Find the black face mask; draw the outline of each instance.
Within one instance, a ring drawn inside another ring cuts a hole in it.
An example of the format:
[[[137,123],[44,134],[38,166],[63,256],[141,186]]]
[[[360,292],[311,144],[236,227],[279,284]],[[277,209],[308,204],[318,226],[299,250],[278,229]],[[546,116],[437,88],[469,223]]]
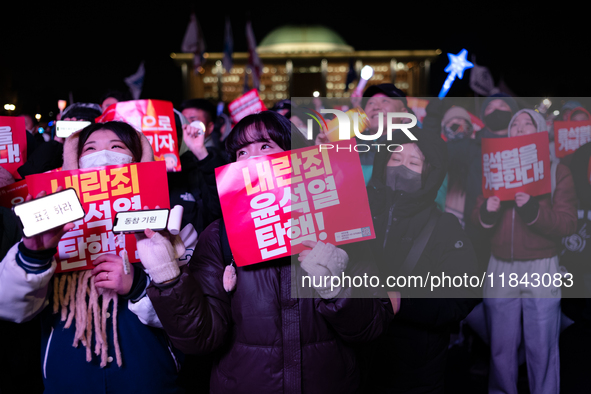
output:
[[[492,131],[498,131],[508,129],[509,123],[513,115],[511,112],[505,111],[495,110],[489,114],[484,116],[483,121],[488,128]]]
[[[414,171],[403,165],[397,166],[390,166],[386,168],[386,184],[396,191],[404,191],[408,193],[412,193],[417,191],[421,188],[422,182],[420,173]]]

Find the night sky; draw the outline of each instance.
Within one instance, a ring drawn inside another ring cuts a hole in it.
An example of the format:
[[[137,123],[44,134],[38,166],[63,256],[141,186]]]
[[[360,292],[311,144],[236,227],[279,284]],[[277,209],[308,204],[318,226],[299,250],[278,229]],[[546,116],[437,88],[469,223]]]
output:
[[[330,5],[289,2],[242,2],[240,6],[232,7],[229,2],[212,1],[204,2],[170,0],[159,2],[106,2],[16,3],[4,8],[0,32],[0,104],[17,103],[17,111],[48,113],[56,108],[57,99],[66,98],[72,92],[75,101],[97,101],[108,88],[126,90],[123,79],[134,73],[143,59],[146,65],[146,76],[142,97],[170,100],[178,105],[182,99],[181,74],[169,55],[179,51],[191,11],[195,11],[204,33],[208,51],[221,52],[223,48],[225,17],[231,17],[235,52],[246,52],[245,23],[250,16],[257,42],[275,28],[288,24],[324,25],[336,31],[356,50],[441,49],[443,53],[432,67],[431,93],[436,95],[446,75],[443,70],[448,61],[446,52],[458,53],[463,47],[476,57],[477,64],[489,66],[497,82],[501,78],[514,93],[521,96],[590,96],[591,88],[588,23],[584,14],[566,2],[546,8],[505,4],[501,2],[482,2],[464,1],[462,5],[430,4],[418,2],[384,2],[349,8],[334,2]],[[472,94],[468,87],[469,73],[454,85],[448,95],[467,96]]]

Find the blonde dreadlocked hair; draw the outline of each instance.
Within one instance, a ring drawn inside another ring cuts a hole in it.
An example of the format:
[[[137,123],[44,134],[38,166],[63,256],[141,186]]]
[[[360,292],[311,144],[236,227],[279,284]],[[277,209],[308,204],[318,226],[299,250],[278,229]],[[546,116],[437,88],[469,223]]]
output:
[[[94,354],[100,357],[100,367],[106,367],[108,355],[107,327],[107,311],[112,300],[113,303],[112,324],[113,337],[117,366],[122,367],[122,357],[118,339],[117,320],[118,294],[112,290],[102,290],[96,288],[92,275],[92,271],[87,270],[60,274],[54,276],[53,307],[53,314],[61,313],[61,321],[65,321],[65,328],[69,330],[75,318],[75,332],[73,346],[78,347],[80,341],[86,349],[86,361],[90,362],[92,358],[92,338],[94,330],[95,341]]]
[[[86,349],[86,359],[89,363],[92,359],[92,336],[94,331],[95,342],[94,353],[101,358],[100,367],[106,367],[108,355],[107,326],[107,311],[112,300],[113,303],[112,327],[117,366],[122,367],[122,357],[118,339],[117,320],[118,294],[111,290],[96,288],[93,280],[91,271],[80,271],[60,274],[54,277],[53,306],[53,314],[61,313],[61,321],[65,321],[65,328],[69,330],[75,318],[75,332],[73,346],[78,347],[80,341]],[[94,131],[101,129],[110,130],[116,133],[122,126],[136,134],[140,141],[141,151],[140,162],[149,162],[155,160],[150,143],[143,133],[135,130],[132,126],[119,122],[109,122],[96,126],[91,125]],[[71,170],[79,168],[79,151],[83,142],[79,139],[83,129],[69,136],[64,143],[63,162],[62,170]],[[89,134],[85,133],[87,139]]]

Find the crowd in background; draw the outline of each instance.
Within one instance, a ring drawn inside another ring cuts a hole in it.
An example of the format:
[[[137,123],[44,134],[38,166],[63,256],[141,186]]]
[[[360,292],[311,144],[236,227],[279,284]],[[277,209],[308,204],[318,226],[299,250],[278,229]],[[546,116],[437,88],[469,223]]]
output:
[[[130,280],[114,268],[118,257],[103,257],[88,274],[54,276],[56,243],[70,227],[60,227],[47,237],[23,238],[19,223],[10,210],[0,207],[0,298],[0,392],[209,392],[296,392],[441,393],[445,392],[544,393],[591,392],[587,351],[591,349],[591,304],[587,298],[569,298],[568,287],[535,288],[521,284],[513,288],[453,289],[434,293],[432,298],[413,297],[412,289],[377,294],[372,298],[357,298],[351,288],[313,288],[309,297],[290,298],[293,261],[285,257],[250,267],[235,267],[227,262],[228,249],[214,168],[253,157],[329,142],[324,132],[315,126],[312,140],[306,139],[309,112],[285,99],[270,110],[247,116],[236,124],[211,101],[197,98],[185,101],[174,112],[182,171],[167,173],[170,204],[184,207],[180,238],[148,232],[137,240],[140,259]],[[587,224],[591,219],[590,142],[562,159],[553,155],[556,138],[553,120],[589,121],[591,115],[576,99],[564,102],[556,120],[520,104],[507,94],[483,98],[479,109],[462,106],[467,101],[430,99],[413,143],[402,131],[376,141],[403,145],[403,151],[371,150],[359,154],[377,238],[340,247],[318,241],[299,255],[299,274],[376,273],[381,276],[435,272],[458,275],[483,273],[572,273],[577,281],[591,287]],[[30,115],[25,115],[28,160],[17,170],[21,178],[57,169],[86,168],[84,157],[100,152],[85,151],[87,144],[118,139],[120,152],[131,162],[153,161],[153,153],[139,131],[118,122],[94,123],[108,106],[131,98],[122,92],[108,92],[98,103],[73,103],[58,115],[61,120],[87,120],[94,124],[63,140],[47,127],[41,133]],[[511,202],[483,196],[482,138],[505,138],[548,132],[552,165],[552,192],[538,197],[519,192]],[[374,134],[386,121],[385,112],[414,113],[405,94],[392,84],[370,85],[357,103],[369,117],[368,134]],[[96,357],[90,343],[73,348],[91,336],[82,327],[88,320],[68,319],[67,302],[52,299],[71,287],[73,307],[91,311],[102,294],[103,322],[95,336],[104,342]],[[0,188],[15,182],[14,176],[0,167]],[[117,339],[103,328],[108,320],[119,332]],[[190,124],[196,120],[205,124],[202,133]],[[329,104],[314,100],[317,109]]]

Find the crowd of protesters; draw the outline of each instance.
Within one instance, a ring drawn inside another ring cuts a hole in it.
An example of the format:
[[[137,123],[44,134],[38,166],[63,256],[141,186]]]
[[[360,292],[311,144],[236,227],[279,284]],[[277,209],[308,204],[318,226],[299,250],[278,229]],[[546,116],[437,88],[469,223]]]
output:
[[[285,257],[246,267],[234,266],[216,184],[215,169],[228,163],[330,142],[323,130],[315,128],[312,141],[305,137],[310,114],[285,99],[270,110],[246,116],[234,125],[211,101],[197,98],[185,101],[174,111],[182,171],[167,173],[170,206],[183,205],[182,230],[179,235],[148,230],[136,236],[140,263],[131,264],[131,275],[124,275],[121,256],[105,253],[94,261],[94,270],[55,274],[58,241],[75,225],[67,224],[27,239],[11,210],[0,206],[0,376],[0,392],[112,393],[242,393],[367,393],[522,392],[523,375],[531,393],[591,392],[587,351],[591,350],[591,305],[588,292],[567,299],[569,289],[557,286],[533,288],[524,283],[514,287],[449,288],[424,299],[409,289],[358,296],[354,288],[313,286],[292,297],[292,282],[303,275],[425,275],[439,272],[451,275],[479,275],[483,272],[552,275],[568,271],[591,287],[587,223],[591,221],[591,142],[559,160],[554,154],[555,135],[551,120],[502,93],[484,99],[480,108],[464,108],[461,101],[430,100],[413,142],[399,130],[387,142],[401,146],[401,150],[370,149],[359,153],[375,234],[374,240],[336,246],[329,243],[304,241],[306,249],[293,259]],[[94,123],[110,105],[131,99],[125,94],[110,91],[97,103],[73,103],[60,114],[60,120],[88,120],[92,124],[62,140],[49,131],[35,134],[33,118],[26,116],[28,159],[17,171],[21,178],[50,171],[154,161],[154,153],[146,137],[125,122]],[[534,196],[519,191],[509,202],[483,195],[482,140],[513,137],[549,132],[552,193]],[[404,93],[391,83],[370,86],[352,102],[363,108],[369,120],[365,135],[383,129],[390,112],[414,114]],[[560,121],[590,120],[589,112],[578,102],[569,101],[560,109]],[[471,373],[459,376],[453,371],[464,367],[453,357],[458,346],[466,350]],[[478,390],[471,380],[483,360],[486,384]],[[13,175],[0,166],[0,188],[15,182]],[[203,131],[190,124],[202,121]],[[393,123],[407,123],[402,116]]]

